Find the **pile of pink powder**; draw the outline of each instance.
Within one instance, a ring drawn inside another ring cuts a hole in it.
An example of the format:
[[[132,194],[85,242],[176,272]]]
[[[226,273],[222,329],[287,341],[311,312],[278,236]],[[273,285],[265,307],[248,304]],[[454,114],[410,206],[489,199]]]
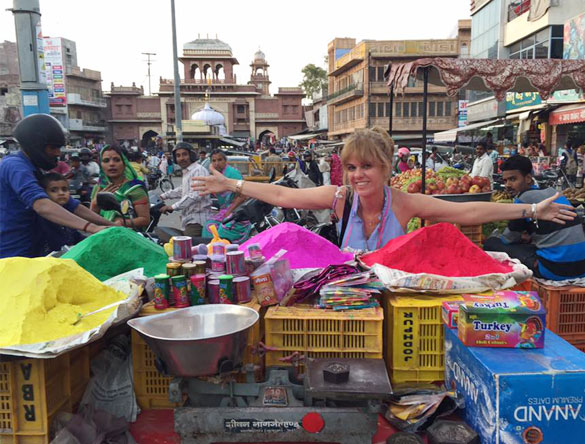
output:
[[[339,265],[353,259],[353,254],[342,252],[337,246],[320,236],[298,225],[290,223],[282,223],[253,237],[239,247],[248,255],[247,248],[250,244],[259,244],[267,260],[282,249],[288,250],[284,258],[289,260],[291,269],[304,268],[321,268],[331,265]]]

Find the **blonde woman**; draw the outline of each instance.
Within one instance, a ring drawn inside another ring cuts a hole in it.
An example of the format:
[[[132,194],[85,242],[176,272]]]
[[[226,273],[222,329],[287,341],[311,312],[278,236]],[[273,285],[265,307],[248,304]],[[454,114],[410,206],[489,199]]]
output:
[[[408,222],[412,217],[457,223],[464,225],[474,225],[499,220],[507,220],[531,217],[563,224],[576,216],[572,207],[553,203],[555,196],[540,203],[534,207],[530,205],[489,203],[485,202],[453,203],[421,194],[408,194],[389,187],[387,183],[392,172],[393,146],[389,137],[381,135],[377,130],[359,130],[346,140],[341,157],[344,173],[345,186],[337,187],[332,185],[305,189],[295,189],[274,185],[230,179],[212,168],[210,177],[194,177],[193,189],[204,194],[231,191],[252,198],[256,198],[276,206],[288,208],[319,209],[332,209],[340,237],[340,247],[363,251],[371,251],[381,248],[390,240],[405,233]],[[349,210],[343,218],[346,204]]]

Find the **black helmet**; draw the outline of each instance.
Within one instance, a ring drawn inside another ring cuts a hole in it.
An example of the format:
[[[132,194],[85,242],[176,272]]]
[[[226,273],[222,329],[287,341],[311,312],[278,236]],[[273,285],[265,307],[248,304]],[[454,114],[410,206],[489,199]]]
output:
[[[38,168],[49,170],[55,168],[58,163],[58,158],[50,157],[45,151],[46,146],[59,147],[64,146],[66,142],[64,129],[58,120],[47,114],[32,114],[21,120],[16,126],[13,132],[13,136],[19,143],[22,150],[30,159],[33,164]]]
[[[193,162],[197,161],[197,154],[193,146],[190,144],[186,142],[180,142],[176,144],[172,151],[173,159],[175,163],[177,162],[176,158],[176,154],[177,150],[182,149],[187,150],[189,153],[190,158],[191,162]]]

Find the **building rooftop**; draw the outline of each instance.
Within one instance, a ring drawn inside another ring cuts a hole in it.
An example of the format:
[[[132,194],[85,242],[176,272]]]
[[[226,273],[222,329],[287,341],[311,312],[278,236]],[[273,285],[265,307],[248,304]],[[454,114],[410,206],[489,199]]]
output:
[[[230,53],[231,56],[232,51],[231,47],[226,43],[218,39],[201,39],[199,38],[195,40],[184,44],[183,47],[184,50],[201,52],[212,51],[212,52],[219,51],[225,51]]]

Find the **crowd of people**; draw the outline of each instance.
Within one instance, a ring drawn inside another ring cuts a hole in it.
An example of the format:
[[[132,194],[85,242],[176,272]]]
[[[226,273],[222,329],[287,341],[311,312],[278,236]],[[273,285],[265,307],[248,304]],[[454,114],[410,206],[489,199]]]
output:
[[[245,221],[222,222],[247,198],[257,198],[274,205],[290,208],[331,209],[338,233],[340,247],[365,251],[380,248],[389,240],[404,233],[408,221],[414,217],[470,225],[499,220],[511,220],[508,230],[501,236],[486,243],[491,249],[505,251],[526,263],[537,275],[555,279],[585,275],[585,237],[578,218],[567,201],[551,190],[537,190],[532,177],[532,162],[520,154],[511,155],[501,166],[506,188],[516,196],[516,205],[481,203],[455,204],[423,195],[411,195],[391,189],[387,183],[393,172],[400,173],[421,165],[406,147],[399,148],[395,159],[393,141],[384,129],[377,128],[357,132],[346,140],[340,155],[335,151],[316,159],[315,150],[298,150],[293,147],[279,155],[275,146],[270,146],[266,164],[279,166],[281,174],[299,168],[316,184],[316,189],[296,189],[245,181],[238,169],[230,166],[225,152],[218,149],[208,153],[181,141],[169,152],[154,152],[148,154],[137,148],[105,145],[99,151],[83,148],[67,157],[61,157],[61,147],[65,145],[65,135],[61,126],[52,116],[38,114],[26,117],[16,126],[14,134],[22,150],[4,159],[0,167],[0,257],[23,256],[33,258],[81,241],[80,231],[91,235],[109,226],[123,226],[144,231],[151,219],[147,180],[153,169],[170,176],[178,165],[183,176],[181,186],[162,194],[162,213],[181,211],[181,232],[192,237],[210,238],[213,225],[221,237],[238,244],[250,235],[250,223]],[[493,142],[487,138],[477,144],[471,174],[492,178],[497,157]],[[134,215],[129,219],[113,208],[101,208],[98,195],[103,192],[111,193],[118,203],[129,202]],[[433,147],[424,165],[431,168],[464,161],[455,150],[450,159]],[[573,147],[567,147],[566,169],[571,166]],[[211,212],[211,195],[217,200],[218,212]],[[89,203],[87,207],[71,197],[72,192]],[[516,247],[514,243],[526,243],[527,235],[532,247]]]

